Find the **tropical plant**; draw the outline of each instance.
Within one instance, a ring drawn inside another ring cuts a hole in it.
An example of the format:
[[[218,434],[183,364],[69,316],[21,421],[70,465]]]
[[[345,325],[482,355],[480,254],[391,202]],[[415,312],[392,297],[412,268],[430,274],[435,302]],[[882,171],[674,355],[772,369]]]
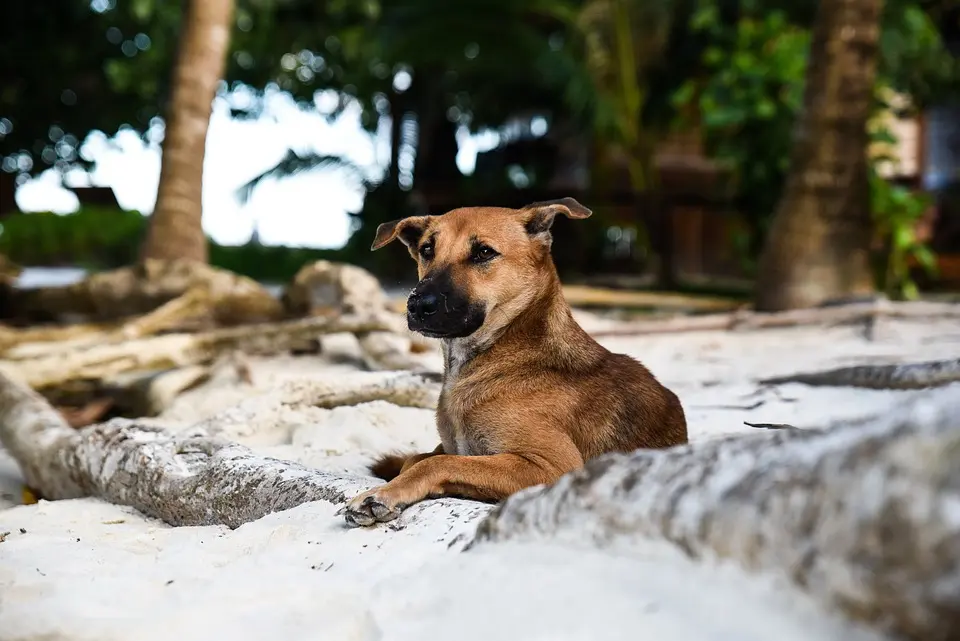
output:
[[[877,288],[892,299],[916,299],[919,295],[919,290],[912,274],[912,267],[917,264],[927,275],[934,276],[938,273],[936,258],[929,245],[920,239],[917,233],[918,225],[933,203],[931,196],[894,182],[881,174],[881,167],[895,167],[898,159],[892,154],[881,152],[872,155],[869,174],[875,249],[874,274]],[[888,149],[896,149],[897,140],[888,127],[878,124],[870,129],[871,142],[879,144]]]
[[[691,19],[691,29],[706,36],[709,43],[702,53],[703,74],[690,78],[671,96],[682,126],[700,126],[707,154],[733,167],[733,179],[738,186],[734,204],[748,224],[745,237],[737,239],[745,267],[751,272],[764,239],[771,214],[778,200],[788,171],[792,127],[802,105],[809,36],[808,30],[790,22],[786,13],[778,11],[744,15],[730,28],[718,19],[716,5],[707,3],[700,6]]]
[[[588,0],[583,5],[576,19],[576,26],[582,36],[585,68],[590,78],[596,102],[594,108],[595,130],[608,152],[620,153],[626,159],[631,185],[636,192],[647,191],[656,186],[657,178],[653,162],[659,132],[646,127],[643,116],[649,94],[646,79],[652,66],[659,63],[670,33],[673,3],[669,0]]]

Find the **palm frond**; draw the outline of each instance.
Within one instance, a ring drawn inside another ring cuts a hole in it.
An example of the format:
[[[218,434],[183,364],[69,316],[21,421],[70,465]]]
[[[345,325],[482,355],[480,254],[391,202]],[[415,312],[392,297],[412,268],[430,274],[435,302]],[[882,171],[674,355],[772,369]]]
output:
[[[349,179],[354,181],[365,190],[371,189],[374,184],[367,176],[361,167],[349,160],[341,156],[312,153],[299,153],[291,149],[284,156],[277,164],[254,177],[237,189],[236,196],[241,204],[247,204],[254,190],[264,181],[270,179],[284,179],[307,171],[323,171],[338,170],[346,174]]]

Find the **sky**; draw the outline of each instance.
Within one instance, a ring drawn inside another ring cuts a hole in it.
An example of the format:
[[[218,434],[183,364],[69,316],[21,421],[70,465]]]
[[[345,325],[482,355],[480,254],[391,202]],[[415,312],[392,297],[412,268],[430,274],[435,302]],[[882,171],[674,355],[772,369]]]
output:
[[[233,120],[224,98],[216,98],[208,134],[203,180],[203,225],[207,234],[220,244],[242,244],[250,240],[255,227],[263,244],[328,248],[342,247],[350,234],[348,212],[361,209],[363,190],[338,170],[307,172],[286,179],[265,181],[253,193],[246,205],[237,200],[236,189],[275,163],[290,149],[342,155],[374,174],[389,162],[389,122],[385,122],[373,136],[360,127],[360,107],[352,105],[334,122],[329,124],[322,115],[299,110],[288,94],[278,93],[269,96],[264,116],[254,121]],[[68,174],[67,181],[72,187],[88,183],[112,187],[121,206],[147,213],[153,210],[160,170],[160,149],[156,143],[144,142],[134,131],[121,131],[112,141],[98,131],[87,137],[81,151],[97,163],[89,177],[83,172]],[[77,210],[77,197],[61,186],[59,174],[51,170],[22,185],[15,196],[22,211],[51,211],[65,213]],[[457,163],[463,173],[472,172],[477,152],[496,144],[495,132],[471,136],[463,129],[458,136],[460,147]],[[317,96],[317,106],[322,112],[336,96],[322,93]]]

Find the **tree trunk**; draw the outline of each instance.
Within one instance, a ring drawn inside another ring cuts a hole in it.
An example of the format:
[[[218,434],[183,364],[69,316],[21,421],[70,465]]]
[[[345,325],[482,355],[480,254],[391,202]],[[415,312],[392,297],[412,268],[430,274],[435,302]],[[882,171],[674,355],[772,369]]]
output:
[[[813,306],[825,301],[874,291],[869,254],[871,227],[867,156],[868,136],[866,125],[871,109],[877,62],[882,0],[821,0],[813,31],[803,110],[795,129],[790,173],[760,261],[756,297],[757,310],[770,311]]]
[[[479,526],[477,540],[551,540],[649,555],[650,539],[671,542],[693,558],[733,560],[748,569],[781,575],[828,605],[898,638],[919,641],[956,640],[960,622],[960,523],[955,506],[960,504],[960,401],[950,390],[943,390],[904,407],[894,415],[835,426],[824,431],[778,430],[656,451],[646,450],[595,459],[552,485],[530,489],[511,497]]]
[[[231,34],[234,0],[187,0],[182,22],[181,39],[172,86],[172,94],[166,117],[166,128],[156,206],[149,222],[147,237],[140,258],[180,259],[204,262],[208,260],[207,242],[202,228],[202,178],[206,140],[213,100],[223,75]]]
[[[237,351],[252,354],[275,354],[308,347],[322,335],[337,333],[370,334],[400,329],[403,319],[393,314],[382,313],[351,316],[314,317],[277,323],[260,323],[193,333],[174,333],[120,342],[82,345],[75,349],[64,349],[62,345],[52,344],[51,350],[21,359],[11,358],[0,359],[0,374],[6,371],[35,388],[42,389],[59,386],[74,380],[103,380],[125,372],[153,370],[212,362],[220,356]],[[374,359],[400,359],[390,353],[386,346],[371,341],[375,353],[367,355]]]
[[[18,463],[28,485],[47,500],[95,496],[115,504],[132,506],[145,514],[176,526],[223,524],[233,528],[273,512],[285,510],[309,501],[322,500],[338,503],[377,484],[373,479],[344,477],[256,454],[247,448],[217,436],[217,425],[207,422],[175,435],[157,426],[120,419],[76,431],[37,393],[0,373],[0,441]],[[282,387],[277,395],[277,405],[300,404],[326,408],[383,400],[402,406],[435,408],[440,386],[410,373],[372,376],[360,385],[334,387],[314,381],[300,381]]]

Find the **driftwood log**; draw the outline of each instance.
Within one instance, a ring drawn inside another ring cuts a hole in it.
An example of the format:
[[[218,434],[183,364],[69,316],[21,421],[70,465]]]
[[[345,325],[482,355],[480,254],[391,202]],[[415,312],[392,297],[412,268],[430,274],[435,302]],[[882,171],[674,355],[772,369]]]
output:
[[[594,337],[605,337],[704,331],[743,331],[817,325],[839,325],[863,323],[867,325],[868,335],[873,333],[873,325],[881,318],[929,319],[942,318],[960,319],[960,304],[915,301],[907,302],[895,302],[881,299],[876,301],[767,313],[756,312],[746,309],[725,313],[683,316],[626,322],[621,327],[593,332]]]
[[[215,325],[222,326],[278,320],[285,315],[282,303],[265,288],[254,280],[222,269],[187,261],[147,260],[138,265],[93,274],[71,285],[30,289],[8,289],[5,310],[7,319],[20,324],[32,324],[42,322],[67,323],[77,322],[98,323],[114,321],[146,314],[193,289],[202,289],[208,292],[210,307],[207,311]]]
[[[0,360],[0,372],[5,372],[38,389],[57,386],[74,380],[105,379],[127,371],[168,369],[175,367],[208,363],[221,355],[239,351],[249,354],[280,353],[305,346],[322,334],[342,332],[358,333],[388,331],[396,325],[394,319],[381,316],[345,316],[341,317],[318,317],[275,323],[265,323],[223,328],[203,332],[170,334],[101,345],[86,345],[77,349],[55,352],[32,358]]]
[[[250,342],[243,336],[262,336],[258,343],[261,352],[303,348],[310,352],[318,346],[302,339],[305,324],[318,326],[319,333],[355,332],[364,368],[375,370],[422,369],[422,361],[412,354],[435,350],[437,345],[408,331],[405,316],[389,310],[388,299],[377,278],[359,267],[321,260],[305,265],[285,289],[280,301],[255,281],[224,270],[190,263],[149,260],[138,266],[95,274],[74,285],[14,292],[13,308],[34,319],[86,321],[71,324],[21,328],[0,326],[0,363],[13,360],[35,386],[47,388],[58,386],[67,379],[98,379],[131,370],[161,370],[185,361],[183,351],[191,351],[186,363],[197,363],[196,350],[184,344],[230,335],[242,343]],[[147,337],[178,332],[180,338],[163,337],[153,342],[136,342]],[[351,324],[350,319],[376,318],[375,324]],[[62,375],[50,370],[62,361],[68,364]],[[206,332],[196,339],[186,339],[183,334],[190,331]]]
[[[262,456],[199,427],[176,435],[156,426],[121,418],[75,431],[38,393],[10,378],[0,375],[0,441],[20,466],[28,485],[49,500],[94,496],[116,504],[129,506],[172,525],[201,525],[222,524],[234,528],[270,513],[318,499],[340,504],[346,500],[345,492],[358,492],[371,487],[376,481],[343,477]],[[382,375],[357,389],[336,389],[315,384],[292,386],[287,390],[287,402],[308,402],[324,408],[380,399],[417,407],[434,405],[440,386],[413,374]]]
[[[3,328],[0,332],[0,354],[9,359],[23,359],[86,346],[134,339],[154,335],[167,331],[186,328],[193,322],[203,322],[209,314],[213,306],[209,291],[201,287],[196,287],[141,316],[134,317],[119,323],[80,323],[62,326],[45,326],[25,328]]]
[[[862,365],[762,379],[760,383],[764,385],[777,385],[791,383],[797,383],[813,386],[857,387],[871,389],[890,389],[909,390],[943,386],[960,381],[960,359],[945,360],[903,364],[875,365]]]
[[[955,640],[960,626],[960,397],[946,389],[929,392],[926,401],[903,408],[898,415],[836,426],[824,431],[772,430],[663,451],[647,451],[598,458],[549,487],[534,488],[514,495],[482,522],[470,548],[487,541],[551,539],[629,551],[641,547],[645,538],[671,541],[692,557],[718,557],[735,561],[750,569],[781,573],[828,605],[899,638],[923,641]]]

